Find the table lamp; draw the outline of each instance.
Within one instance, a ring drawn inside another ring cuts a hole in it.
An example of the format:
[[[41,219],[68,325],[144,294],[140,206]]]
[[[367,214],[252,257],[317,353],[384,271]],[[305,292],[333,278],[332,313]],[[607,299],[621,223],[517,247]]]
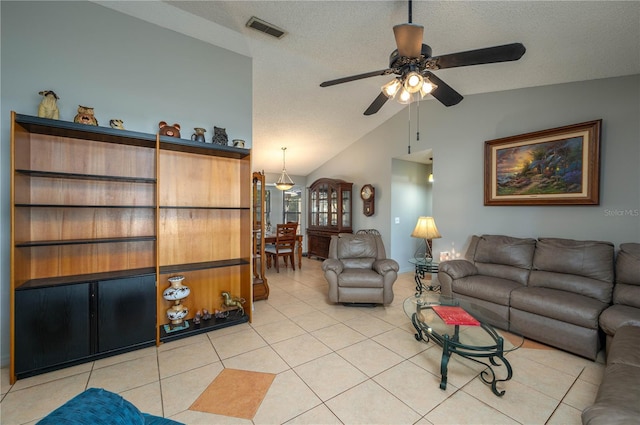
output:
[[[433,259],[432,253],[431,240],[442,237],[438,231],[433,217],[427,217],[423,216],[419,217],[416,226],[410,236],[417,238],[421,238],[425,240],[426,247],[425,254],[425,260],[430,261]]]

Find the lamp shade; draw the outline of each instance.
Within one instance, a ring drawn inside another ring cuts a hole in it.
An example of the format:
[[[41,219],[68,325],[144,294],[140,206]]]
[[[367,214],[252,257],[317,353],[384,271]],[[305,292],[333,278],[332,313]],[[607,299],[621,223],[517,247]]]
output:
[[[427,217],[423,216],[419,217],[416,225],[411,235],[411,236],[416,238],[431,239],[441,238],[442,237],[439,232],[434,221],[433,217]]]

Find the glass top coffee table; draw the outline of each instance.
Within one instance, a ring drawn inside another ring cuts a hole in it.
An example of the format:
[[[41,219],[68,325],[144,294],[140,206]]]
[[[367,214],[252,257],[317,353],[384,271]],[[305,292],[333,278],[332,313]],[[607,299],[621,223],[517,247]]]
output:
[[[508,329],[508,321],[491,311],[468,301],[449,298],[439,294],[426,292],[421,295],[408,297],[404,302],[403,308],[416,330],[415,338],[426,343],[432,341],[442,348],[440,389],[446,390],[448,366],[451,355],[455,354],[488,367],[480,373],[480,378],[491,387],[493,393],[500,397],[506,392],[497,390],[497,383],[511,380],[513,373],[512,367],[505,357],[505,354],[520,347],[524,341],[523,337],[501,329]],[[496,372],[503,367],[507,375],[499,379]],[[504,335],[508,335],[510,339],[506,340]]]

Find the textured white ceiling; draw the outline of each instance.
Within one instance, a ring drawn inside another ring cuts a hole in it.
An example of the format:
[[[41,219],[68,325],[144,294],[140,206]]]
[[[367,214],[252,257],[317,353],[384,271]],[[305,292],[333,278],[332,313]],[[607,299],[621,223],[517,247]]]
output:
[[[289,174],[305,176],[357,140],[404,108],[389,100],[376,115],[364,116],[363,112],[378,94],[381,85],[388,81],[389,77],[380,76],[326,88],[318,87],[322,81],[387,68],[389,55],[395,48],[392,25],[408,22],[407,1],[154,1],[124,2],[96,1],[100,4],[252,57],[254,98],[253,111],[253,168],[276,174],[281,170],[282,159],[281,146],[287,146],[287,170]],[[528,50],[520,61],[436,71],[438,76],[463,95],[635,74],[640,73],[640,1],[413,1],[413,22],[425,26],[424,42],[433,48],[433,56],[515,42],[522,42]],[[253,15],[287,31],[285,38],[277,39],[244,26]]]

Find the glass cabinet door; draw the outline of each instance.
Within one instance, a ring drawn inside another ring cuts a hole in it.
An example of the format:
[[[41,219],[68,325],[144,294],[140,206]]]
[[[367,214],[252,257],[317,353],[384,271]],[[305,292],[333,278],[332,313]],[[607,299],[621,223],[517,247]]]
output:
[[[315,226],[319,225],[318,224],[318,211],[319,213],[318,204],[318,192],[316,191],[311,191],[310,196],[310,225]]]
[[[342,227],[351,227],[351,209],[350,211],[351,203],[351,191],[347,190],[342,190]]]
[[[319,201],[318,203],[319,208],[318,226],[328,226],[329,204],[329,198],[328,200],[329,195],[328,190],[329,190],[328,185],[324,184],[325,185],[321,185],[318,191],[318,196]]]
[[[338,218],[338,192],[333,186],[330,190],[331,199],[330,206],[330,216],[331,220],[330,222],[330,226],[334,227],[338,225],[337,216]]]

